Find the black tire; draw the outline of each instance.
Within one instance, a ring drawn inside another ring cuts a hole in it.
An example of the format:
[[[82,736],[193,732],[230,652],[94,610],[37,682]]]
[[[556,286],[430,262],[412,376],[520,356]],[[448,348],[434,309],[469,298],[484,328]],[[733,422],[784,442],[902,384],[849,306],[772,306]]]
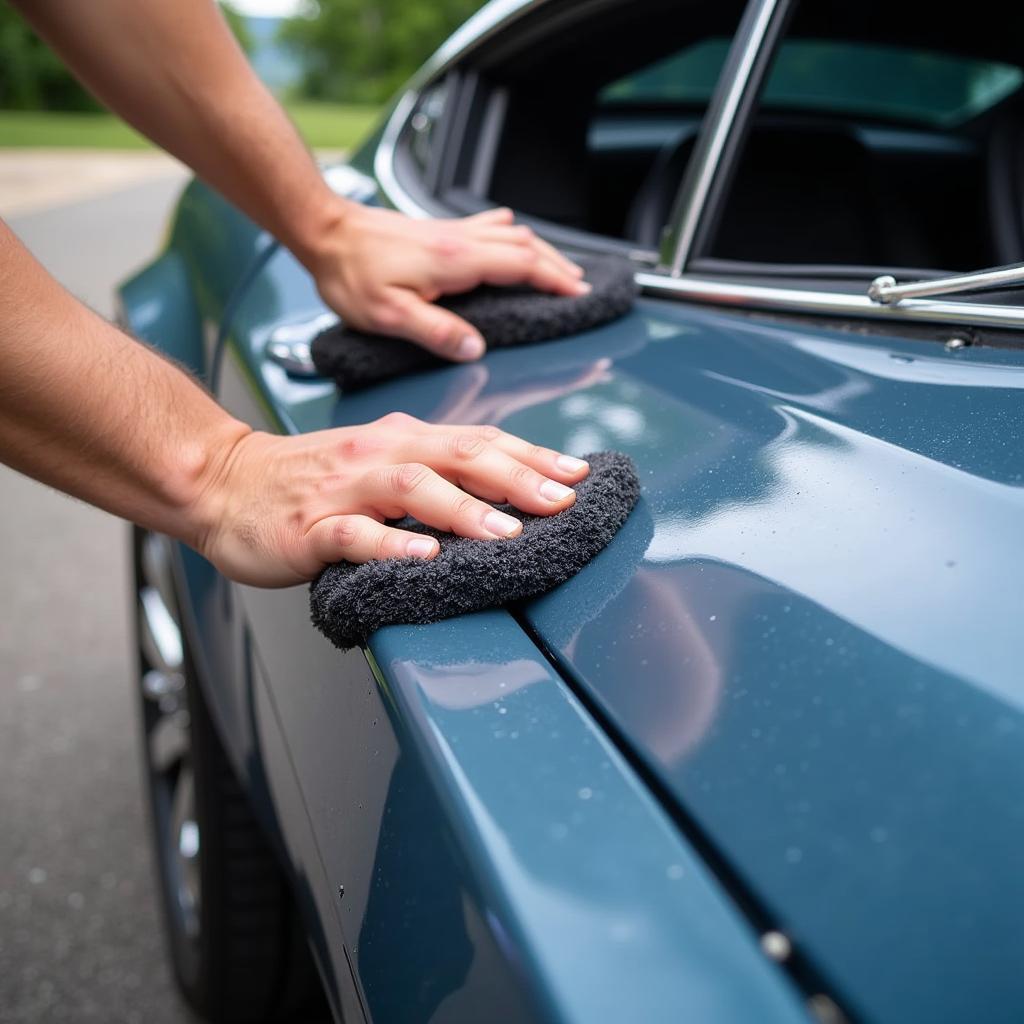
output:
[[[152,835],[169,946],[178,983],[190,1006],[205,1020],[226,1024],[257,1024],[328,1019],[326,1006],[287,881],[254,816],[222,746],[196,677],[170,574],[170,547],[165,537],[134,530],[134,542],[140,669],[140,711],[143,733],[143,756]],[[177,628],[181,644],[179,654],[169,622]],[[154,641],[154,623],[162,630],[162,644]]]

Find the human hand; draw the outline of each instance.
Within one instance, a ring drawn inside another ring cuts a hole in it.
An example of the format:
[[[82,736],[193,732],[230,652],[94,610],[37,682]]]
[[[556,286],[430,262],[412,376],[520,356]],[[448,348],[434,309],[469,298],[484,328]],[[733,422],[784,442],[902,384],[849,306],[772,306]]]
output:
[[[530,285],[540,290],[569,296],[583,294],[590,288],[582,279],[582,270],[533,233],[529,227],[514,224],[512,211],[500,208],[457,220],[415,220],[395,212],[345,202],[332,230],[325,232],[315,252],[304,257],[324,301],[356,329],[406,338],[449,360],[466,361],[480,358],[486,346],[477,329],[455,314],[432,303],[442,295],[464,292],[484,283],[500,285]]]
[[[435,539],[385,525],[384,521],[409,515],[428,525],[468,537],[497,540],[518,535],[522,523],[488,504],[507,502],[529,514],[550,515],[569,507],[576,498],[571,486],[588,475],[586,462],[542,448],[490,426],[435,426],[397,412],[369,424],[289,437],[253,432],[235,440],[203,486],[194,515],[199,524],[197,547],[222,573],[238,581],[260,586],[287,586],[313,578],[325,565],[343,560],[361,562],[383,558],[434,558],[440,549]]]

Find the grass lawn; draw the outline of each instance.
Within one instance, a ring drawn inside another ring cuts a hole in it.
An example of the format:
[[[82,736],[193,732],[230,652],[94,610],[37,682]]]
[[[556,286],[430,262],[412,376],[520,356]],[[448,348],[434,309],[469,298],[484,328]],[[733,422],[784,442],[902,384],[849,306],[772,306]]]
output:
[[[6,111],[0,109],[0,148],[52,148],[141,149],[150,147],[150,143],[110,114]],[[378,113],[375,107],[299,101],[286,104],[289,113],[310,145],[315,148],[334,149],[347,149],[358,143],[373,125]]]

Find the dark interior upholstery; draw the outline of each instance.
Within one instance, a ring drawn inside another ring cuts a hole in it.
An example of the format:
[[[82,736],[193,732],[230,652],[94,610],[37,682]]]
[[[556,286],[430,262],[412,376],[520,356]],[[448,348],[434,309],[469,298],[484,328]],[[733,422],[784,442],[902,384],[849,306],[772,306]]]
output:
[[[668,221],[675,198],[693,150],[696,136],[692,130],[685,130],[664,146],[657,156],[636,193],[625,221],[624,232],[627,238],[649,248],[657,248],[663,227]]]
[[[992,229],[992,241],[995,263],[1004,264],[1024,262],[1024,106],[1018,102],[1004,105],[995,115],[989,135],[987,154],[987,179],[988,221]]]
[[[706,234],[697,256],[747,263],[906,267],[957,270],[1024,260],[1024,103],[1012,98],[967,124],[940,127],[779,108],[760,110],[740,153],[719,221]],[[656,250],[690,160],[702,111],[693,105],[603,104],[598,100],[603,85],[700,40],[732,36],[741,6],[653,0],[623,3],[553,0],[546,17],[556,11],[565,24],[556,31],[550,22],[480,57],[478,70],[485,80],[507,91],[508,108],[485,199],[567,227],[625,239],[646,250]],[[789,32],[798,39],[845,39],[1024,65],[1024,10],[980,0],[989,15],[1001,11],[999,32],[984,11],[966,21],[952,10],[913,0],[889,6],[871,0],[855,5],[807,0],[799,5]],[[631,116],[653,132],[641,145],[634,141],[593,146],[594,126],[626,124]]]

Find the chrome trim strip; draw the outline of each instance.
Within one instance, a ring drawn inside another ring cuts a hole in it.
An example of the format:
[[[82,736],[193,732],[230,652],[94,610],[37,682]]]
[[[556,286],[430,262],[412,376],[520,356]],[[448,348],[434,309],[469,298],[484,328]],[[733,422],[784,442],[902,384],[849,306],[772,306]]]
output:
[[[1014,287],[1024,284],[1024,265],[1017,264],[957,275],[899,284],[892,275],[886,274],[873,279],[867,293],[872,301],[887,305],[895,305],[909,298],[951,294],[997,287]]]
[[[643,271],[636,273],[637,284],[648,294],[728,307],[898,321],[926,322],[1024,329],[1024,308],[986,304],[908,299],[895,306],[878,305],[865,295],[730,283],[687,276],[675,277]]]
[[[680,277],[689,258],[700,219],[728,139],[732,132],[737,111],[748,86],[756,57],[760,51],[773,16],[778,6],[778,0],[762,0],[753,20],[732,80],[720,104],[707,111],[698,139],[698,152],[693,155],[699,160],[692,172],[687,173],[670,222],[671,229],[667,235],[663,252],[672,256],[667,262],[668,271],[674,277]],[[727,58],[722,74],[728,73],[731,62]]]
[[[374,155],[374,171],[379,187],[397,210],[408,216],[420,219],[428,218],[430,213],[414,201],[399,184],[394,169],[394,153],[402,131],[418,100],[418,91],[414,87],[409,89],[399,98],[388,120]]]

